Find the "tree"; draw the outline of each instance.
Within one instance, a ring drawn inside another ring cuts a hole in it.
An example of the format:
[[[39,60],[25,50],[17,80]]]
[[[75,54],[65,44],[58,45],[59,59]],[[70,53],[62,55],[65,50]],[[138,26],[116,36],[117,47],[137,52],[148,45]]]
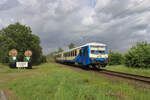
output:
[[[58,52],[59,51],[54,51],[50,53],[46,56],[49,57],[54,57]]]
[[[64,49],[60,48],[58,49],[58,53],[63,52],[63,50]]]
[[[110,52],[109,55],[109,63],[107,64],[112,65],[118,65],[123,63],[123,58],[122,54],[113,52]]]
[[[7,63],[8,61],[8,56],[9,48],[11,48],[15,47],[16,44],[15,43],[12,39],[8,37],[3,34],[2,33],[0,30],[0,62],[3,63]]]
[[[17,23],[9,25],[8,27],[4,28],[0,31],[0,43],[4,50],[6,49],[6,51],[1,50],[1,52],[6,54],[8,55],[9,50],[13,49],[17,49],[19,53],[18,56],[19,60],[22,61],[23,61],[24,53],[27,50],[31,50],[33,52],[32,59],[32,63],[35,64],[39,64],[43,61],[42,58],[44,58],[42,53],[42,49],[40,45],[40,38],[34,34],[32,34],[31,28],[25,25],[21,25],[18,21]],[[6,57],[7,59],[6,55],[3,55],[4,60]],[[7,62],[6,60],[5,62]]]
[[[149,62],[150,58],[150,44],[146,41],[142,41],[144,42],[137,42],[136,46],[133,46],[125,55],[125,64],[129,67],[144,68],[150,68],[150,60]]]
[[[70,43],[69,45],[69,49],[71,49],[75,47],[75,44],[74,43]]]

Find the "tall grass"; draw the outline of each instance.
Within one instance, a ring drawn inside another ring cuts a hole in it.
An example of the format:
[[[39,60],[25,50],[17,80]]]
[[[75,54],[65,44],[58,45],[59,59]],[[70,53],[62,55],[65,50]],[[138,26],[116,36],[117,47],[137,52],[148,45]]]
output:
[[[117,82],[104,79],[104,77],[100,75],[95,73],[91,73],[83,71],[79,71],[64,67],[60,65],[53,63],[48,63],[38,66],[34,66],[35,70],[30,70],[31,72],[33,71],[38,73],[29,76],[29,75],[17,78],[11,81],[6,82],[2,83],[2,87],[7,89],[12,92],[16,97],[19,100],[149,100],[150,98],[150,90],[141,88],[136,88],[130,85],[124,81],[124,82],[117,81]]]
[[[150,76],[150,69],[140,68],[135,68],[127,67],[124,65],[115,65],[111,66],[107,66],[104,68],[109,70],[122,72],[134,74],[146,76]]]

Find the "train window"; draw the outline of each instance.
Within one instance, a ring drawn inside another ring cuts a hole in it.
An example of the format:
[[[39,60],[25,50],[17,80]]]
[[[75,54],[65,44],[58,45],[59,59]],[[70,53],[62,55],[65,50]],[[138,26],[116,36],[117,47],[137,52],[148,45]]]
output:
[[[77,56],[77,50],[75,50],[75,52],[74,56]]]
[[[68,53],[66,53],[66,57],[68,57]]]
[[[87,56],[88,54],[88,50],[86,48],[84,51],[84,56]]]
[[[65,52],[65,57],[67,57],[66,53]]]
[[[85,49],[83,53],[85,57],[86,54],[86,50]]]
[[[80,50],[79,55],[82,56],[82,52],[80,48]]]
[[[72,51],[72,56],[74,56],[74,51]]]
[[[73,51],[73,56],[75,56],[75,51]]]
[[[92,54],[97,53],[105,53],[105,51],[95,50],[91,50],[91,52]]]
[[[86,57],[88,54],[88,50],[86,48],[85,53]]]
[[[105,53],[105,51],[99,51],[99,53]]]
[[[73,51],[73,56],[75,56],[75,51]]]
[[[76,55],[76,49],[75,51],[75,57]]]
[[[72,56],[74,56],[74,51],[72,51]]]

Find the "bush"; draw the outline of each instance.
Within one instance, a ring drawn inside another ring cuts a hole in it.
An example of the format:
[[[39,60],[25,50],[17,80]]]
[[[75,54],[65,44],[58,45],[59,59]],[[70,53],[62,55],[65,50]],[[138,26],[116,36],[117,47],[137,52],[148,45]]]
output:
[[[122,64],[123,60],[123,58],[122,54],[113,52],[110,52],[109,55],[109,63],[107,64],[112,65],[117,65]]]
[[[129,67],[144,68],[150,68],[150,44],[146,41],[142,41],[144,42],[137,42],[136,46],[133,46],[125,55],[125,64]]]
[[[41,62],[43,63],[47,62],[47,57],[46,56],[42,56]]]

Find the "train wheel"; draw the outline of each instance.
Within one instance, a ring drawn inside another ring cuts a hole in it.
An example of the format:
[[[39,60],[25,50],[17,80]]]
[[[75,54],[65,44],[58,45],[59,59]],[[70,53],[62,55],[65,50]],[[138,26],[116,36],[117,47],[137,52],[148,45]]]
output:
[[[82,64],[82,68],[86,70],[89,70],[90,69],[88,65],[87,66],[83,66]]]
[[[96,69],[95,65],[88,65],[89,70],[90,69],[94,69],[95,70]]]
[[[93,65],[88,65],[89,69],[90,69],[94,68]]]
[[[99,65],[95,65],[95,69],[100,69],[101,66]]]
[[[103,64],[102,67],[106,67],[106,64]]]

